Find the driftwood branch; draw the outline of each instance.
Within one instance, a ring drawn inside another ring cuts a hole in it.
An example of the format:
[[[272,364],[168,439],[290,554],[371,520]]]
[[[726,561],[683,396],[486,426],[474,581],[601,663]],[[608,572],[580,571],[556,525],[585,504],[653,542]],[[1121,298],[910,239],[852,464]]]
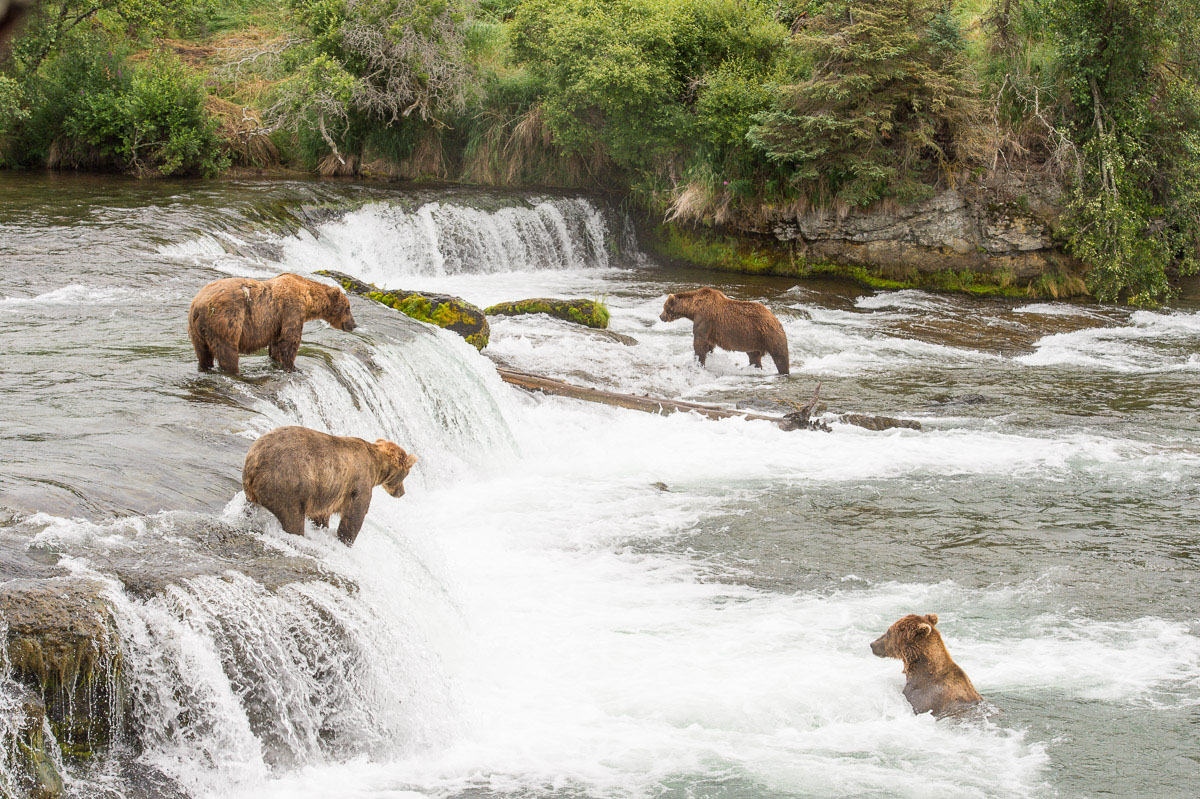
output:
[[[795,406],[797,410],[784,416],[777,416],[724,408],[705,404],[621,393],[575,385],[564,381],[500,367],[497,372],[504,381],[528,391],[583,400],[608,405],[664,415],[677,412],[694,412],[711,419],[740,418],[772,422],[787,431],[800,429],[830,431],[828,425],[818,418],[812,418],[824,412],[824,407],[819,401],[819,384],[810,403]],[[854,414],[844,414],[837,417],[837,421],[876,430],[895,428],[921,429],[920,422],[889,417]]]

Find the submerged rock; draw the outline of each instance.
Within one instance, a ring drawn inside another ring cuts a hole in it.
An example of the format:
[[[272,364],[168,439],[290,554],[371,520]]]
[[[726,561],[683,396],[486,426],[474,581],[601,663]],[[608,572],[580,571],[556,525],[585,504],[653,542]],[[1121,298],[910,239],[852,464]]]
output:
[[[501,303],[485,309],[485,314],[492,315],[511,316],[542,313],[565,321],[572,322],[592,328],[603,329],[607,328],[610,316],[608,309],[603,303],[585,299],[562,299],[534,298],[530,299]]]
[[[921,430],[922,426],[919,421],[882,416],[848,413],[839,416],[837,420],[843,423],[862,427],[869,430],[876,431],[897,428]]]
[[[372,299],[420,321],[432,324],[459,334],[480,351],[488,345],[490,328],[484,311],[458,297],[443,294],[402,290],[386,290],[336,271],[319,270],[314,273],[331,278],[340,284],[345,291]]]
[[[625,346],[637,346],[639,342],[633,337],[605,329],[592,329],[588,331],[591,336],[621,344]]]

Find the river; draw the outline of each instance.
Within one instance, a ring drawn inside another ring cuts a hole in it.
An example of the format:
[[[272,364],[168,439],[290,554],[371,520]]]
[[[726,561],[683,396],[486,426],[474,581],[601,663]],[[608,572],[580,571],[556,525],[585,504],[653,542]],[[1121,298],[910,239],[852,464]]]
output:
[[[70,796],[307,797],[993,797],[1192,797],[1200,780],[1200,391],[1200,312],[1194,302],[1148,311],[1070,302],[987,300],[914,291],[876,293],[843,283],[725,275],[667,267],[641,251],[628,220],[599,199],[564,194],[298,181],[143,181],[71,176],[0,176],[0,582],[50,572],[100,581],[114,610],[126,680],[121,737],[110,756],[67,766]],[[603,298],[631,346],[544,316],[492,318],[492,342],[482,355],[459,338],[355,296],[356,332],[310,323],[293,375],[260,356],[244,357],[241,377],[198,373],[186,330],[186,307],[199,286],[221,277],[335,269],[382,286],[454,293],[478,305],[537,296]],[[254,437],[282,423],[397,442],[421,457],[399,501],[378,491],[355,548],[320,531],[294,539],[240,497],[241,460]],[[925,430],[783,432],[763,422],[666,417],[526,394],[499,381],[493,362],[603,388],[780,412],[820,391],[831,409],[919,418]],[[704,369],[692,358],[690,323],[658,320],[665,294],[707,284],[772,307],[790,337],[792,377],[750,369],[743,354],[715,352]],[[948,648],[992,706],[985,718],[940,722],[910,712],[898,661],[874,658],[867,645],[908,612],[937,612]]]

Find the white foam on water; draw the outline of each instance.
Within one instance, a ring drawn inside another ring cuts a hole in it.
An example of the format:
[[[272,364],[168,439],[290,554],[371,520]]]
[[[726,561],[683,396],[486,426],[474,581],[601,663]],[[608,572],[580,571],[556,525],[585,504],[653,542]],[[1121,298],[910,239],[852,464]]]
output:
[[[109,306],[128,302],[136,296],[143,296],[143,292],[134,289],[111,286],[93,286],[82,284],[71,284],[31,297],[0,297],[0,313],[9,310],[18,310],[25,311],[38,306]]]
[[[1045,316],[1073,316],[1094,317],[1098,316],[1093,311],[1070,303],[1034,303],[1012,308],[1012,313],[1031,314]]]
[[[859,297],[855,300],[855,307],[866,310],[893,309],[905,311],[942,312],[952,305],[952,301],[929,292],[911,289],[894,291],[883,291]]]
[[[1196,352],[1200,339],[1200,313],[1138,311],[1133,314],[1128,325],[1112,327],[1097,327],[1047,336],[1034,343],[1035,352],[1015,358],[1016,362],[1031,366],[1066,366],[1126,373],[1144,373],[1200,370],[1200,359]]]

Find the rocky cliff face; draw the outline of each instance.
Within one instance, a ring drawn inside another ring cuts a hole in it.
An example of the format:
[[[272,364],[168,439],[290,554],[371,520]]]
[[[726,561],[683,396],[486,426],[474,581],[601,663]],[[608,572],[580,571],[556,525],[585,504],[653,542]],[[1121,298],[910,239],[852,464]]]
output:
[[[984,273],[1011,273],[1013,277],[1027,279],[1057,271],[1078,271],[1078,264],[1065,254],[1052,235],[1052,225],[1057,213],[1053,198],[1030,199],[1024,195],[1013,201],[997,200],[997,193],[978,189],[971,191],[946,190],[921,203],[839,213],[831,210],[815,210],[776,220],[769,226],[776,239],[793,244],[799,256],[875,268],[893,272],[933,272],[969,270]]]

